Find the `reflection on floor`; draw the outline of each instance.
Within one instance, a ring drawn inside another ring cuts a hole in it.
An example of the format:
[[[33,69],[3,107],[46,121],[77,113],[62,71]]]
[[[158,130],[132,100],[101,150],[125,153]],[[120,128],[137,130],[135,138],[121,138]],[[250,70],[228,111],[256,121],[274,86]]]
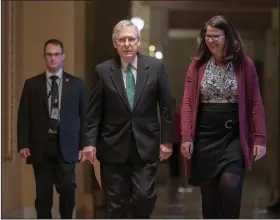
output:
[[[173,180],[166,186],[160,186],[158,189],[158,198],[156,208],[153,214],[152,218],[202,218],[201,211],[201,207],[200,192],[199,188],[193,187],[185,188],[181,188],[177,182]],[[252,218],[262,219],[263,218],[280,218],[267,212],[266,207],[269,203],[269,194],[267,189],[264,183],[259,181],[254,178],[248,178],[246,180],[244,186],[242,204],[241,215],[240,217],[245,219]]]
[[[169,182],[158,186],[158,198],[155,210],[151,218],[173,218],[171,219],[180,218],[202,218],[201,213],[201,207],[200,192],[198,188],[180,188],[180,184],[175,180],[170,180]],[[244,186],[241,214],[240,218],[248,219],[279,218],[280,216],[276,216],[267,212],[266,207],[269,203],[269,196],[267,188],[264,183],[259,181],[254,178],[248,178],[246,180]],[[97,214],[96,218],[100,218],[104,217],[104,211],[99,210],[96,214]]]

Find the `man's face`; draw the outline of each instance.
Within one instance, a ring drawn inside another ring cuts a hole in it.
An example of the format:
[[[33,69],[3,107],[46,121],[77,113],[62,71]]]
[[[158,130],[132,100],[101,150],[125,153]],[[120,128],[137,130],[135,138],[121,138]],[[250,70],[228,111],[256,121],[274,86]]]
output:
[[[117,49],[118,53],[123,60],[130,63],[131,62],[133,61],[135,57],[138,50],[138,48],[140,45],[140,40],[138,36],[137,38],[137,33],[135,28],[133,27],[124,27],[123,29],[119,31],[117,37],[114,42],[114,47]]]
[[[44,56],[47,68],[54,71],[57,71],[62,67],[65,56],[60,45],[48,44],[45,49]]]

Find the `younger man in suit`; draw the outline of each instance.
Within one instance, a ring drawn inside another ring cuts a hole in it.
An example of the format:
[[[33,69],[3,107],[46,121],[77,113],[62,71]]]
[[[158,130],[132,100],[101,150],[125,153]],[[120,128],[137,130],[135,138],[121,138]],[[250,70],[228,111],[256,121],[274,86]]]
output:
[[[18,150],[19,154],[22,158],[27,159],[27,163],[33,165],[36,185],[36,195],[35,206],[38,218],[52,218],[51,212],[53,200],[53,185],[55,185],[57,192],[60,194],[59,207],[61,218],[72,218],[73,211],[75,204],[75,164],[81,158],[83,145],[80,135],[83,122],[85,105],[86,101],[85,87],[82,80],[63,71],[63,63],[65,56],[62,42],[56,39],[49,39],[44,46],[44,57],[46,64],[46,68],[45,72],[26,80],[24,86],[21,97],[18,113],[18,123],[17,127],[18,135]]]

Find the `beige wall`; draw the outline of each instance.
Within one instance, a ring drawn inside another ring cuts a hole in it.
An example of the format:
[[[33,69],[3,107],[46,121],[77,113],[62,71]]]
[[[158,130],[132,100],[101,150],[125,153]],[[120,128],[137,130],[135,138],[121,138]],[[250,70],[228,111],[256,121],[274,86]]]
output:
[[[16,48],[15,52],[16,56],[15,65],[16,67],[14,85],[16,89],[15,96],[16,109],[17,109],[23,84],[25,79],[36,75],[44,71],[44,63],[42,57],[44,42],[50,38],[59,38],[64,44],[66,55],[65,70],[84,79],[85,70],[84,55],[85,51],[84,38],[85,19],[84,6],[84,1],[24,1],[22,2],[16,2],[16,27],[15,31],[16,41]],[[19,159],[16,153],[16,141],[13,146],[14,152],[14,156],[12,161],[4,161],[2,167],[2,185],[3,189],[2,193],[2,215],[7,216],[22,217],[22,210],[25,206],[25,217],[32,217],[35,213],[33,209],[34,204],[35,190],[34,177],[32,168]],[[82,201],[84,194],[84,185],[83,166],[77,164],[77,182],[78,188],[76,193],[77,197],[77,208],[83,205]],[[55,198],[55,214],[57,211],[57,195]],[[17,126],[14,121],[12,126]]]

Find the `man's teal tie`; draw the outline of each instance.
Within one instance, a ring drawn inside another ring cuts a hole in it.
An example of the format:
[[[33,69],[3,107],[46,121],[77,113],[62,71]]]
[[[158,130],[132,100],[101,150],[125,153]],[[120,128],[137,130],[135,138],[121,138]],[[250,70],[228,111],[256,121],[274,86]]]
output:
[[[134,76],[131,70],[132,66],[131,64],[128,64],[127,68],[126,79],[126,91],[128,99],[131,109],[133,108],[133,105],[135,93],[135,81]]]

